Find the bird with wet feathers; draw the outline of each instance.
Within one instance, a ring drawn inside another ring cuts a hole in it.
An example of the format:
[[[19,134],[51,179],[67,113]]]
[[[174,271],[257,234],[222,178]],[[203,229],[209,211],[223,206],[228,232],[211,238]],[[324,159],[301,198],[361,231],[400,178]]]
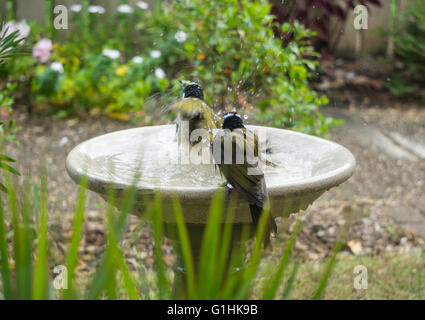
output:
[[[255,228],[257,228],[262,214],[268,198],[268,194],[263,171],[261,169],[259,155],[258,136],[249,130],[244,126],[242,118],[235,112],[231,112],[224,115],[223,120],[222,129],[217,132],[214,138],[213,145],[213,157],[220,171],[232,188],[226,187],[228,194],[233,189],[237,192],[240,197],[248,201],[252,220]],[[277,234],[277,226],[272,216],[268,216],[263,242],[265,247],[270,246],[270,234]],[[226,146],[231,146],[231,148],[226,155]]]
[[[182,121],[188,121],[189,127],[189,138],[195,129],[204,129],[211,133],[213,129],[217,129],[221,127],[220,119],[217,116],[204,100],[204,94],[202,86],[196,82],[183,80],[179,82],[182,84],[183,94],[183,98],[169,107],[170,111],[176,111],[178,114],[176,122],[177,124],[177,132],[179,139],[179,144],[181,143],[180,136],[181,125]],[[199,142],[197,141],[191,141],[191,146]]]

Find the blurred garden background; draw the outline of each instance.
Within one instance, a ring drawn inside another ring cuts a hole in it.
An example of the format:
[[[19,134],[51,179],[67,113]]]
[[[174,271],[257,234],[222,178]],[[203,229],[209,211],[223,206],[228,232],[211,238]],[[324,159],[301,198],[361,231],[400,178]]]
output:
[[[421,0],[268,0],[148,0],[144,1],[92,0],[0,0],[0,16],[4,22],[0,36],[0,155],[3,210],[0,228],[1,269],[0,298],[7,298],[5,268],[19,279],[19,266],[35,267],[35,274],[44,268],[39,259],[46,259],[46,277],[54,279],[54,265],[71,264],[83,292],[68,297],[84,297],[110,243],[106,203],[92,191],[87,193],[80,241],[75,226],[79,205],[78,187],[65,172],[65,159],[71,149],[84,140],[116,130],[171,122],[162,110],[181,96],[180,79],[196,80],[204,86],[207,102],[217,111],[236,109],[247,118],[248,123],[299,131],[333,140],[347,147],[356,156],[357,168],[353,177],[341,186],[329,191],[301,214],[302,225],[295,243],[283,284],[292,283],[292,289],[274,297],[312,298],[316,284],[330,265],[333,269],[324,291],[318,297],[330,299],[425,299],[425,8]],[[129,215],[119,245],[127,268],[120,267],[125,284],[129,271],[143,298],[156,298],[157,263],[151,223]],[[273,249],[264,253],[250,298],[260,298],[264,281],[281,257],[297,218],[293,216],[287,221],[279,221],[279,235],[273,242]],[[45,242],[40,241],[40,221],[14,215],[14,200],[22,212],[43,212],[43,202],[46,210]],[[368,268],[368,290],[355,289],[353,268],[362,264]],[[16,228],[28,229],[31,236],[22,240],[30,246],[26,261],[17,252]],[[161,247],[167,277],[172,277],[171,268],[175,259],[170,242],[164,238]],[[33,284],[26,285],[11,277],[16,283],[15,296],[28,299]],[[335,265],[330,264],[337,238],[349,223]],[[360,23],[365,29],[356,30],[355,23],[363,11],[355,11],[358,5],[366,6],[368,14]],[[117,288],[117,293],[105,292],[108,298],[128,298],[115,282],[104,286]],[[22,272],[23,281],[30,283],[34,274]],[[68,251],[78,248],[73,259]],[[60,297],[51,289],[49,297]],[[46,255],[40,257],[44,242]],[[44,171],[48,181],[43,185]]]

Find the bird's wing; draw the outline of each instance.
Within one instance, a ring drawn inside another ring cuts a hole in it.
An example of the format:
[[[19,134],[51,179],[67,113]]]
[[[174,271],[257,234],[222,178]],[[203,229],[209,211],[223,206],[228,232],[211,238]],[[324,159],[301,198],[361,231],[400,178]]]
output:
[[[221,127],[221,123],[220,120],[210,107],[203,100],[196,98],[185,98],[168,107],[170,110],[174,110],[180,112],[183,120],[189,120],[197,118],[195,117],[200,117],[199,121],[205,121],[206,126],[210,129],[215,129]]]
[[[255,148],[254,139],[245,134],[244,130],[235,130],[232,132],[219,130],[214,139],[213,150],[213,157],[220,170],[230,184],[238,191],[244,195],[251,204],[263,205],[267,194],[266,187],[264,181],[264,175],[258,163],[253,163],[248,153],[254,154],[255,150],[250,150],[250,148]],[[225,156],[227,146],[231,146],[231,155]],[[238,159],[238,155],[243,158]]]

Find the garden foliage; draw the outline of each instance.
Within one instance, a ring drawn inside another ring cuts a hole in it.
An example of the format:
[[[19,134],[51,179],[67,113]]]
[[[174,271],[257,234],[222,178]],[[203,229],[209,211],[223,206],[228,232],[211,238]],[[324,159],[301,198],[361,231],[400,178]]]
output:
[[[23,55],[21,51],[22,49],[22,40],[20,37],[19,31],[15,30],[10,30],[9,26],[4,26],[2,23],[0,34],[0,65],[4,65],[9,60]],[[15,160],[9,156],[3,153],[3,148],[6,142],[16,142],[16,138],[15,134],[18,128],[14,127],[14,121],[10,120],[7,124],[0,120],[0,173],[2,169],[19,176],[21,174],[9,164],[15,162]],[[0,108],[6,108],[10,109],[14,101],[12,93],[16,86],[16,83],[8,82],[2,88],[0,83]],[[6,188],[4,184],[0,182],[0,191],[6,191]]]
[[[396,58],[401,64],[402,68],[397,70],[387,83],[389,88],[394,95],[399,96],[413,93],[417,91],[425,84],[425,79],[424,75],[425,69],[425,8],[422,1],[418,0],[407,2],[407,11],[403,15],[399,16],[399,5],[398,1],[393,1],[393,15],[394,23],[397,27],[393,29],[393,37],[395,45],[395,54]]]
[[[31,32],[26,42],[33,47],[33,56],[19,59],[1,68],[0,75],[20,81],[20,88],[27,88],[31,103],[62,117],[81,112],[104,113],[116,118],[125,119],[141,117],[148,121],[152,113],[150,106],[168,103],[180,94],[177,80],[184,78],[199,81],[206,90],[208,102],[217,109],[250,108],[254,106],[254,113],[261,116],[265,123],[321,135],[335,122],[321,116],[317,109],[322,104],[327,103],[327,99],[319,96],[309,88],[309,79],[315,71],[318,57],[308,40],[315,35],[296,22],[279,25],[273,22],[274,16],[270,14],[271,4],[264,0],[249,1],[229,0],[218,1],[174,0],[171,5],[163,4],[162,10],[146,10],[146,2],[140,1],[133,7],[121,5],[116,12],[106,12],[101,6],[89,6],[86,0],[81,7],[71,7],[71,32],[46,30],[35,23],[30,23]],[[291,35],[291,40],[283,46],[279,38],[274,37],[274,28]]]
[[[7,188],[7,194],[0,193],[0,299],[167,299],[171,298],[204,299],[247,299],[252,297],[254,287],[260,299],[289,298],[297,268],[289,268],[292,263],[291,254],[302,225],[300,217],[296,222],[293,233],[281,250],[281,258],[277,265],[261,281],[267,285],[259,285],[260,258],[263,252],[261,239],[265,229],[268,212],[263,213],[256,233],[253,248],[231,258],[231,266],[243,264],[247,253],[251,254],[248,262],[238,275],[224,272],[232,236],[231,223],[221,224],[224,205],[224,193],[219,193],[212,199],[208,223],[202,239],[201,262],[198,269],[194,265],[190,242],[184,220],[184,216],[177,196],[173,201],[179,240],[181,244],[186,274],[186,289],[178,296],[172,296],[172,276],[164,261],[162,245],[164,227],[162,221],[162,200],[158,194],[149,199],[145,199],[146,207],[143,217],[153,221],[153,232],[155,269],[147,273],[141,260],[138,265],[139,270],[131,271],[127,263],[120,243],[128,216],[135,201],[136,187],[131,187],[121,194],[123,198],[119,206],[113,191],[109,191],[108,204],[105,211],[107,235],[107,242],[103,252],[103,256],[93,275],[89,279],[76,271],[80,261],[80,245],[84,228],[87,185],[87,178],[83,177],[75,205],[75,211],[71,237],[67,243],[64,256],[55,251],[54,239],[49,228],[52,213],[49,207],[48,183],[43,172],[40,180],[26,181],[23,188],[12,184],[10,176],[7,172],[5,176]],[[343,242],[341,236],[311,298],[321,298],[335,262],[335,258]],[[62,265],[59,278],[55,268]],[[226,216],[231,219],[233,212],[229,211]],[[116,211],[114,204],[121,210]],[[248,232],[243,231],[246,237]]]

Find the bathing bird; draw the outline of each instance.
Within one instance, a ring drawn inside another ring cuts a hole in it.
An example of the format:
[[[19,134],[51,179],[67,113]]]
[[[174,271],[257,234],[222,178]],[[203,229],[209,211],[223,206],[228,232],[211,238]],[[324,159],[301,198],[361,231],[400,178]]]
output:
[[[195,129],[203,129],[209,132],[211,141],[212,139],[211,131],[221,127],[220,119],[217,116],[204,100],[204,95],[203,88],[196,82],[183,80],[179,82],[182,84],[183,98],[176,103],[170,106],[170,110],[178,111],[177,124],[176,128],[180,145],[180,141],[181,135],[180,133],[182,121],[188,121],[189,133],[189,138]],[[194,145],[200,141],[199,140],[191,141],[191,145]]]
[[[229,112],[224,115],[223,120],[222,129],[217,131],[213,143],[213,154],[214,160],[220,171],[227,181],[226,190],[228,194],[234,189],[240,196],[248,201],[252,220],[255,228],[257,227],[268,197],[267,189],[263,172],[260,167],[258,140],[258,136],[246,128],[240,115],[235,112]],[[270,246],[270,235],[277,232],[277,227],[273,218],[269,216],[266,226],[263,243],[265,247]]]

